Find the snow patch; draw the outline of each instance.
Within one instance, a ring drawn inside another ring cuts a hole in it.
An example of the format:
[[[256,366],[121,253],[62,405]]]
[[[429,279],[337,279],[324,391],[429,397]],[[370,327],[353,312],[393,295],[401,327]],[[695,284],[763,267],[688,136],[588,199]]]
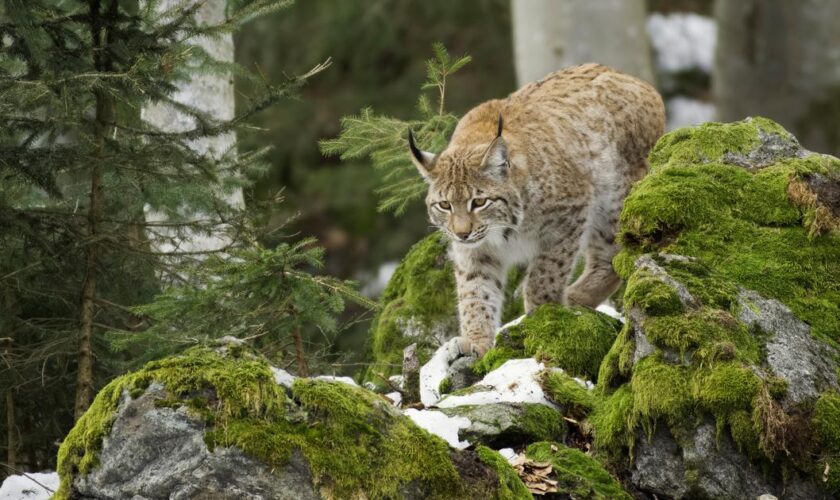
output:
[[[285,387],[291,389],[293,383],[296,378],[295,376],[282,369],[271,366],[270,368],[273,374],[275,382],[280,385]]]
[[[458,338],[456,337],[447,341],[437,350],[429,361],[420,368],[420,394],[422,403],[426,406],[431,406],[438,402],[440,398],[439,387],[441,382],[446,376],[449,365],[459,356],[460,352],[458,345]]]
[[[667,128],[671,130],[682,127],[696,125],[714,120],[716,115],[716,106],[712,103],[708,102],[681,96],[677,96],[667,100],[668,121]]]
[[[439,411],[431,410],[426,410],[408,409],[403,413],[407,416],[417,425],[430,433],[440,437],[446,441],[451,447],[459,449],[464,449],[470,446],[469,441],[460,441],[458,435],[459,430],[468,428],[472,422],[466,417],[455,416],[451,417]]]
[[[314,379],[324,380],[343,383],[352,386],[359,387],[355,380],[350,377],[344,376],[319,375]]]
[[[647,30],[656,55],[656,65],[665,72],[676,72],[693,69],[698,69],[711,74],[717,39],[717,23],[711,18],[693,13],[674,13],[666,15],[655,13],[648,17],[647,24]]]
[[[503,325],[499,328],[499,331],[503,331],[509,328],[517,325],[521,323],[527,316],[527,314],[525,314]]]
[[[450,408],[459,406],[487,404],[503,402],[518,403],[536,403],[545,405],[553,408],[554,404],[547,400],[539,383],[540,373],[545,370],[545,365],[532,358],[508,360],[503,365],[489,373],[479,382],[472,387],[479,389],[485,387],[487,388],[463,395],[448,395],[438,402],[437,406],[443,408]]]
[[[504,448],[497,451],[503,457],[510,462],[513,458],[517,456],[516,452],[511,448]]]
[[[24,475],[13,475],[6,478],[0,487],[0,500],[45,500],[49,498],[59,486],[60,480],[56,472],[37,472]],[[45,486],[53,491],[49,491],[43,487]]]
[[[375,276],[368,272],[361,274],[358,280],[363,284],[360,290],[362,294],[368,297],[378,297],[384,290],[398,266],[400,262],[393,261],[383,263],[378,269]]]
[[[386,393],[385,396],[386,397],[391,400],[393,405],[398,406],[401,404],[402,398],[402,394],[398,392],[394,391],[395,392]]]
[[[606,303],[597,306],[596,311],[600,312],[620,321],[623,323],[625,322],[623,315],[617,311],[613,305]]]

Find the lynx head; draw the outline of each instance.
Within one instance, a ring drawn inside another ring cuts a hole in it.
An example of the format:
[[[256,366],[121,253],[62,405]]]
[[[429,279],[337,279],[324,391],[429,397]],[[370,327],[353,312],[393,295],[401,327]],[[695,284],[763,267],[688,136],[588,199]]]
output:
[[[519,195],[510,179],[510,164],[507,145],[502,136],[502,119],[500,115],[497,134],[491,142],[463,147],[449,147],[441,153],[436,155],[420,150],[416,145],[413,134],[409,131],[409,145],[413,162],[429,185],[426,202],[430,221],[442,230],[456,243],[469,246],[478,245],[488,240],[501,241],[512,230],[516,230],[521,219]]]

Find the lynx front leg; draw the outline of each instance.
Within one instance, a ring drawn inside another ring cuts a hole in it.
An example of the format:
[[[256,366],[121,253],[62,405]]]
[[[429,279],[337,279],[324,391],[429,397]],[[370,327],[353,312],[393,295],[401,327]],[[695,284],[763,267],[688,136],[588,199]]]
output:
[[[459,347],[462,353],[479,357],[493,346],[493,338],[500,322],[506,274],[500,261],[495,257],[479,250],[468,252],[455,250],[455,271],[457,286],[460,333]]]

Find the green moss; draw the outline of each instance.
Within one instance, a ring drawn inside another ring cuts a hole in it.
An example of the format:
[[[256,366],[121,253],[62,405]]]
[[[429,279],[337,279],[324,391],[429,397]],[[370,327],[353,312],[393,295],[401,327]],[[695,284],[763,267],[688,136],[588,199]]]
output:
[[[716,365],[712,368],[698,371],[694,377],[692,390],[694,397],[701,407],[710,413],[723,417],[739,410],[750,410],[753,399],[761,387],[761,380],[755,375],[751,369],[733,361]]]
[[[614,392],[599,402],[590,417],[590,421],[593,425],[595,446],[601,450],[618,452],[625,448],[631,451],[635,440],[634,433],[636,422],[634,412],[633,392],[628,383],[620,387]]]
[[[656,421],[662,419],[670,425],[681,425],[692,415],[694,411],[689,382],[689,371],[686,367],[663,362],[660,356],[656,354],[647,357],[638,362],[634,367],[631,383],[633,396],[633,410],[636,418],[650,434]]]
[[[546,372],[542,379],[542,386],[548,398],[563,408],[565,414],[580,418],[589,414],[594,408],[596,404],[596,397],[594,393],[583,387],[571,377],[565,373],[557,371]]]
[[[692,165],[718,161],[727,153],[746,154],[758,146],[760,138],[759,133],[776,134],[790,141],[794,140],[790,134],[773,121],[759,117],[729,124],[717,123],[707,123],[694,127],[678,129],[662,137],[655,146],[650,155],[651,163],[657,166],[675,166]]]
[[[541,404],[528,404],[524,406],[525,412],[522,422],[522,427],[525,434],[529,436],[529,440],[549,440],[562,438],[565,434],[565,423],[560,413],[553,409]]]
[[[632,325],[628,322],[624,326],[601,363],[598,374],[597,391],[603,393],[619,385],[628,379],[632,366],[635,347],[635,340],[631,337]]]
[[[675,289],[663,281],[644,270],[640,270],[632,275],[628,281],[624,298],[626,307],[638,307],[648,315],[657,315],[676,314],[682,312],[683,306]]]
[[[617,480],[610,475],[598,461],[578,450],[560,444],[549,442],[538,442],[530,445],[526,451],[526,455],[535,461],[552,463],[554,473],[558,482],[558,493],[569,495],[574,498],[601,499],[632,499],[632,496],[625,491]]]
[[[252,415],[260,419],[270,418],[281,419],[285,413],[286,396],[281,387],[276,384],[269,368],[265,362],[244,353],[239,357],[226,358],[211,349],[197,348],[188,351],[183,355],[149,363],[140,371],[117,378],[100,391],[91,406],[64,439],[58,453],[58,471],[61,478],[61,486],[55,497],[59,499],[67,498],[74,475],[88,473],[97,465],[103,437],[109,432],[124,390],[134,395],[149,386],[151,381],[163,383],[171,398],[195,399],[199,401],[202,393],[212,391],[214,399],[212,413],[223,425],[243,415]],[[205,410],[194,404],[194,409]]]
[[[812,426],[815,434],[819,442],[825,451],[837,453],[840,452],[840,394],[833,392],[827,392],[822,394],[815,404],[812,422]]]
[[[753,460],[759,460],[765,457],[760,446],[761,438],[759,433],[760,429],[756,425],[750,412],[743,410],[738,410],[730,414],[727,420],[733,440],[740,451],[745,454]]]
[[[557,305],[543,305],[535,310],[519,324],[510,328],[512,335],[523,334],[524,340],[525,354],[543,360],[550,364],[564,369],[572,375],[595,379],[600,363],[610,348],[621,326],[620,322],[604,314],[584,308],[569,308]]]
[[[448,243],[444,235],[437,232],[415,244],[395,271],[380,299],[383,306],[372,323],[370,342],[372,357],[378,371],[390,374],[398,369],[402,360],[402,351],[409,343],[420,341],[421,348],[432,349],[428,338],[403,338],[401,330],[408,321],[420,328],[430,329],[438,325],[449,323],[451,328],[457,328],[455,283],[452,265],[447,256]]]
[[[439,385],[438,390],[440,395],[448,394],[452,389],[452,385],[450,377],[446,377],[442,379]]]
[[[752,335],[746,326],[738,321],[725,311],[708,308],[704,308],[681,315],[645,317],[642,327],[649,341],[658,347],[676,350],[684,357],[689,350],[698,361],[707,363],[723,358],[734,357],[757,365],[761,359],[761,347],[756,336]]]
[[[498,500],[528,500],[533,498],[529,491],[516,472],[511,466],[506,459],[497,452],[483,445],[478,445],[475,450],[478,457],[481,462],[493,468],[496,472],[499,478],[499,485]]]
[[[815,236],[808,226],[807,211],[790,200],[788,189],[791,182],[812,173],[836,176],[840,171],[840,161],[822,154],[784,159],[763,168],[750,170],[726,162],[726,152],[744,154],[755,148],[760,134],[773,133],[789,139],[788,134],[770,120],[755,119],[729,124],[711,124],[672,132],[661,139],[651,155],[652,171],[635,188],[625,202],[619,238],[625,247],[613,261],[623,277],[632,279],[632,261],[640,254],[654,251],[691,256],[713,272],[712,279],[674,268],[674,276],[708,307],[728,308],[738,287],[748,288],[785,303],[798,317],[811,325],[813,334],[821,340],[837,345],[840,328],[840,288],[835,277],[840,275],[840,234],[831,231]]]
[[[473,371],[478,375],[485,375],[499,367],[511,359],[519,359],[527,357],[523,349],[515,349],[504,346],[497,346],[492,348],[481,358],[473,365]]]
[[[187,405],[192,416],[206,422],[205,441],[211,450],[218,446],[234,446],[274,467],[284,467],[294,450],[299,450],[309,463],[316,485],[324,495],[339,498],[391,498],[400,497],[404,488],[421,488],[426,498],[470,498],[477,494],[484,497],[496,490],[494,485],[486,485],[472,476],[461,477],[445,442],[421,429],[376,395],[363,389],[331,381],[299,379],[293,384],[290,397],[275,381],[267,362],[247,353],[223,355],[208,349],[194,349],[183,355],[147,364],[142,370],[115,380],[100,392],[90,409],[67,436],[59,452],[59,471],[63,482],[56,498],[68,498],[74,475],[88,473],[96,464],[103,437],[108,435],[122,392],[149,386],[152,381],[162,383],[168,393],[160,400],[167,406]]]

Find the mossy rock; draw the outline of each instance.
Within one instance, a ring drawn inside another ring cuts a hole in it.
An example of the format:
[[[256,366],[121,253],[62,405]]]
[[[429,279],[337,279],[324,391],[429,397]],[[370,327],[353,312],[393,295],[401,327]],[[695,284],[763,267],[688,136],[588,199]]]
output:
[[[492,447],[498,449],[510,447],[516,447],[536,441],[553,440],[562,441],[566,434],[566,424],[558,411],[541,404],[517,403],[493,403],[495,404],[468,405],[439,409],[445,414],[451,417],[464,417],[470,420],[470,426],[460,429],[458,435],[459,439]]]
[[[609,350],[621,328],[621,323],[608,315],[582,307],[568,307],[552,304],[547,304],[537,308],[517,324],[508,328],[497,336],[496,346],[477,362],[473,369],[480,373],[486,373],[502,365],[506,360],[527,357],[533,357],[545,363],[549,366],[561,368],[570,374],[588,379],[594,379],[597,375],[601,361]]]
[[[444,441],[417,427],[382,398],[366,390],[338,382],[297,378],[288,391],[276,383],[271,368],[264,359],[243,350],[198,348],[178,356],[147,364],[142,370],[116,379],[104,388],[61,445],[58,465],[61,483],[57,499],[81,496],[124,498],[178,494],[193,496],[213,492],[215,498],[238,498],[242,491],[261,491],[274,498],[516,498],[517,485],[507,469],[487,453],[450,450]],[[178,452],[158,453],[170,441],[188,449],[190,457],[179,457]]]
[[[442,233],[436,232],[417,243],[411,248],[392,276],[381,297],[382,308],[373,320],[369,341],[369,356],[374,365],[362,377],[375,383],[381,382],[371,373],[388,374],[399,373],[403,349],[411,343],[417,343],[420,361],[424,363],[442,342],[458,334],[457,305],[454,272],[448,256],[449,242]],[[522,278],[521,270],[513,268],[508,279],[503,319],[506,320],[522,313],[522,300],[515,291]]]
[[[840,243],[832,188],[840,190],[840,159],[804,151],[792,136],[770,120],[755,118],[731,124],[714,123],[673,131],[662,138],[651,153],[651,173],[639,182],[625,201],[619,238],[623,246],[613,265],[627,284],[624,297],[627,322],[600,365],[596,403],[590,417],[597,449],[626,466],[635,456],[633,478],[652,477],[639,467],[661,468],[660,474],[683,482],[671,492],[648,483],[635,485],[652,493],[686,497],[749,497],[768,492],[806,499],[822,484],[822,469],[836,457],[828,450],[835,435],[832,425],[825,425],[833,411],[832,395],[838,389],[838,342],[840,338]],[[707,445],[708,428],[721,444],[719,448]],[[819,472],[812,464],[815,456],[823,467]]]
[[[558,493],[567,495],[571,498],[580,498],[606,500],[629,500],[633,498],[611,474],[595,459],[578,450],[553,442],[538,442],[530,445],[525,452],[528,457],[538,462],[550,462],[553,467],[554,478],[558,483]]]

